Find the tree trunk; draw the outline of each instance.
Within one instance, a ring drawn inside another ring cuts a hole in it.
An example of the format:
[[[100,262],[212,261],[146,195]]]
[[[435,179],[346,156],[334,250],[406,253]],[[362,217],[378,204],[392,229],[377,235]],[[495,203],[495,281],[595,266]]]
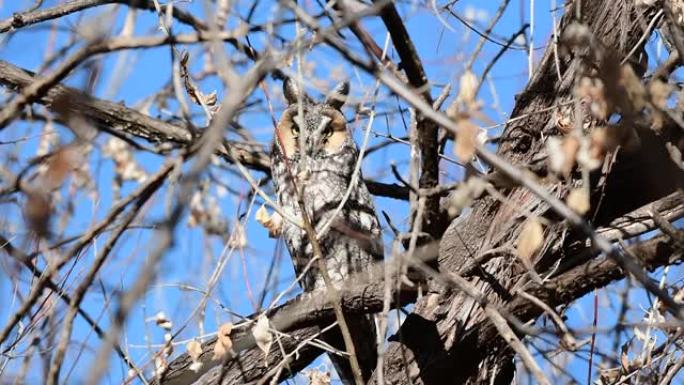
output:
[[[500,336],[493,337],[483,332],[488,322],[483,308],[470,296],[434,282],[431,291],[417,302],[413,314],[409,315],[397,335],[393,337],[385,356],[385,381],[389,384],[507,384],[511,382],[514,370],[512,351]],[[582,1],[582,22],[607,51],[588,56],[583,52],[572,52],[575,56],[561,54],[559,66],[562,79],[558,79],[553,43],[551,41],[533,79],[517,98],[512,118],[521,117],[505,127],[498,154],[521,167],[531,165],[537,157],[545,152],[545,138],[558,134],[554,107],[571,99],[575,83],[579,77],[605,65],[611,57],[624,58],[642,36],[652,16],[652,10],[636,7],[633,1]],[[553,224],[545,229],[545,243],[536,264],[536,272],[541,275],[556,261],[572,258],[569,247],[575,241],[582,238],[550,212],[548,204],[524,188],[518,187],[507,192],[507,204],[490,197],[479,200],[467,217],[454,220],[441,239],[438,269],[441,274],[459,273],[481,253],[503,246],[513,247],[525,220],[524,211],[550,220]],[[640,130],[642,147],[633,153],[619,154],[609,177],[592,194],[592,211],[587,215],[599,225],[682,186],[682,174],[665,153],[663,138],[655,135],[649,130]],[[535,287],[516,256],[509,252],[503,252],[481,265],[471,282],[486,299],[486,303],[500,308],[516,299],[515,289]],[[548,191],[563,199],[573,182],[545,182]],[[575,3],[568,7],[561,22],[561,31],[576,21]],[[537,317],[543,312],[538,308],[518,315],[522,323]],[[619,194],[628,187],[631,194]],[[612,203],[601,206],[600,201]]]

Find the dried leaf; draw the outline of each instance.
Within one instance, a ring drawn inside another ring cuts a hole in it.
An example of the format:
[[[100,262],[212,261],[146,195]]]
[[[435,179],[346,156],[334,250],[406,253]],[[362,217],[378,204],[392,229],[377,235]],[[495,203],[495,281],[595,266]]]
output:
[[[583,215],[588,212],[590,208],[590,204],[589,193],[586,188],[581,187],[572,190],[568,195],[566,201],[567,205],[578,214]]]
[[[158,312],[155,317],[155,321],[158,326],[165,330],[171,330],[173,325],[171,321],[167,318],[164,312]]]
[[[599,152],[595,151],[595,146],[593,146],[591,138],[581,137],[579,144],[579,148],[577,152],[576,161],[579,166],[589,171],[594,170],[598,168],[602,165],[603,159]]]
[[[217,340],[214,346],[214,351],[213,360],[220,360],[224,358],[229,355],[233,355],[232,350],[233,343],[230,334],[232,333],[233,327],[232,323],[223,323],[219,328],[217,335]]]
[[[266,208],[263,204],[257,211],[255,214],[255,218],[258,222],[266,227],[266,223],[270,220],[270,217]]]
[[[194,340],[190,340],[186,345],[186,349],[188,354],[192,360],[193,362],[197,362],[199,358],[202,353],[202,349],[201,345],[198,341]]]
[[[541,247],[544,241],[543,228],[541,224],[537,218],[531,218],[526,221],[518,238],[517,251],[519,256],[526,259],[531,259],[534,255]]]
[[[273,338],[269,330],[269,321],[267,317],[262,314],[258,319],[255,326],[252,331],[254,337],[257,345],[264,353],[266,358],[268,355]]]
[[[577,153],[579,149],[579,141],[573,136],[569,136],[565,137],[549,137],[546,142],[547,154],[548,152],[549,167],[553,172],[567,176],[570,174],[575,164]]]
[[[233,343],[230,337],[231,333],[233,329],[233,323],[225,323],[219,327],[218,334],[218,343],[222,344],[227,350],[232,349]]]
[[[474,104],[476,99],[476,93],[479,82],[476,75],[472,71],[468,70],[460,77],[459,87],[460,86],[458,94],[456,100],[462,103],[467,106],[470,106]]]
[[[282,218],[278,212],[274,212],[274,215],[269,215],[267,210],[263,204],[256,213],[255,217],[258,222],[267,229],[269,233],[269,237],[274,238],[279,236],[281,232],[282,228]]]
[[[215,90],[207,94],[202,93],[194,83],[190,75],[188,68],[189,55],[186,50],[182,55],[180,62],[180,75],[183,80],[186,91],[195,104],[208,106],[209,107],[215,106],[217,102],[217,95]]]
[[[466,119],[463,119],[458,122],[459,128],[458,134],[454,146],[454,153],[461,162],[469,162],[475,154],[478,141],[478,136],[480,133],[478,127]]]

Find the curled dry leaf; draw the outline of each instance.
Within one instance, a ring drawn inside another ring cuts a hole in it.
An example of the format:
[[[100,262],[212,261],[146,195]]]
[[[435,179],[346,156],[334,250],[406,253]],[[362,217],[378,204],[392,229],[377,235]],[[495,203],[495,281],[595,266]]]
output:
[[[524,225],[518,239],[517,248],[517,252],[520,257],[527,259],[531,259],[534,255],[541,247],[544,241],[543,228],[537,217],[534,217],[527,220]]]
[[[478,141],[478,136],[480,132],[479,128],[468,119],[462,119],[457,121],[459,128],[458,134],[454,146],[454,153],[462,163],[469,162],[475,154]]]
[[[460,88],[456,100],[462,103],[467,106],[474,105],[476,100],[476,95],[477,89],[479,82],[476,75],[472,71],[468,70],[461,76],[459,84]]]
[[[567,205],[573,210],[579,214],[582,215],[586,214],[590,208],[590,204],[589,193],[586,188],[582,187],[572,190],[568,195],[566,201]]]
[[[229,350],[231,349],[233,344],[230,336],[232,332],[233,328],[233,323],[225,323],[219,327],[218,334],[218,342],[220,343]]]
[[[267,210],[263,204],[257,211],[255,215],[256,220],[263,226],[268,230],[269,237],[274,238],[279,236],[281,232],[282,228],[282,218],[279,213],[275,212],[273,215],[269,215]]]
[[[167,318],[164,312],[158,312],[155,317],[155,323],[161,328],[168,331],[172,329],[173,325],[171,321]]]
[[[255,326],[252,331],[254,337],[257,345],[264,353],[266,358],[268,355],[273,338],[271,333],[269,330],[269,320],[263,313],[258,319]]]
[[[202,348],[200,343],[199,342],[195,340],[190,340],[186,345],[186,349],[188,353],[188,354],[193,362],[197,362],[202,352]]]
[[[232,349],[233,343],[230,337],[233,329],[232,323],[225,323],[220,326],[217,335],[217,340],[214,346],[214,351],[213,360],[220,360],[226,358],[230,353],[232,356]]]
[[[216,91],[213,91],[208,94],[205,94],[199,90],[192,80],[188,69],[189,53],[186,51],[182,53],[180,64],[180,75],[183,80],[186,91],[195,104],[202,105],[209,107],[215,107],[217,103],[217,95]]]

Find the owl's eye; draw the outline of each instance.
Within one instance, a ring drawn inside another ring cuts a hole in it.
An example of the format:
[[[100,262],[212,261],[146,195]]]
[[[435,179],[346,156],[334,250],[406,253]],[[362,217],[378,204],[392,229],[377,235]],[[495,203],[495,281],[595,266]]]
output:
[[[297,138],[299,134],[300,130],[299,129],[299,125],[298,127],[297,123],[293,122],[292,127],[291,125],[291,130],[294,137],[295,138]]]
[[[323,139],[326,143],[331,136],[332,136],[333,132],[332,128],[328,127],[324,132],[323,135]]]

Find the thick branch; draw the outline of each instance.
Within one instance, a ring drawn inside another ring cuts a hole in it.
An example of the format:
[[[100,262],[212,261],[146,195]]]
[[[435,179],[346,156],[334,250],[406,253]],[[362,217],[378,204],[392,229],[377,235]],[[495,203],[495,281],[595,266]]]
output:
[[[40,9],[30,12],[15,13],[10,17],[0,22],[0,34],[9,31],[42,22],[55,19],[90,8],[103,5],[119,3],[151,11],[155,11],[154,2],[147,0],[74,0],[52,7],[44,9]],[[197,30],[208,29],[205,25],[191,15],[175,7],[173,9],[173,16],[178,20],[193,27]]]
[[[625,271],[610,258],[596,258],[596,252],[585,246],[582,250],[576,250],[577,255],[587,254],[593,258],[583,258],[583,263],[567,269],[542,287],[531,287],[527,292],[540,298],[552,306],[571,303],[589,291],[625,277]],[[333,309],[322,293],[306,294],[266,312],[272,328],[294,337],[283,340],[287,353],[303,340],[315,334],[335,320]],[[232,333],[238,364],[224,363],[224,385],[230,379],[239,383],[254,381],[268,374],[268,369],[276,366],[283,358],[278,347],[274,347],[269,354],[267,367],[259,366],[263,359],[247,326]],[[344,312],[351,314],[377,313],[383,309],[384,281],[367,282],[365,275],[354,277],[339,294]],[[189,369],[191,361],[187,354],[181,355],[171,363],[163,382],[172,385],[192,383],[206,373],[211,379],[202,378],[203,384],[218,384],[219,375],[214,368],[222,363],[211,360],[215,338],[203,344],[203,353],[200,358],[204,368],[196,373]],[[639,209],[617,220],[623,227],[614,226],[597,230],[612,240],[627,239],[630,233],[634,235],[634,223],[630,221],[648,210],[655,210],[671,221],[684,217],[684,206],[679,195],[673,195]],[[682,255],[672,256],[671,240],[664,235],[630,247],[629,251],[638,257],[643,266],[651,270],[658,267],[681,262]],[[516,297],[501,310],[522,320],[533,319],[544,311],[522,297]],[[485,347],[477,350],[487,354],[487,347],[498,342],[496,328],[488,321],[483,321],[482,325],[473,328],[468,341],[475,341]],[[402,286],[401,290],[391,292],[392,307],[402,306],[415,301],[417,287]],[[291,368],[303,368],[322,351],[314,345],[299,347],[301,358],[289,360]],[[419,249],[414,257],[423,262],[431,262],[436,256],[433,244]],[[392,262],[386,265],[395,273],[396,263]],[[295,374],[285,371],[281,375],[281,379]],[[384,265],[380,264],[373,268],[381,272]],[[462,270],[461,275],[468,275],[468,271]],[[247,317],[256,320],[257,314]],[[392,280],[396,279],[396,274],[390,274]],[[420,276],[413,276],[414,280],[419,280]]]
[[[389,2],[382,10],[381,17],[392,39],[393,44],[402,60],[400,66],[406,74],[409,84],[420,93],[424,102],[432,106],[433,102],[427,77],[418,53],[394,4]],[[421,169],[419,184],[420,188],[431,188],[439,185],[439,160],[438,125],[418,112],[417,117],[418,144],[420,149]],[[447,225],[440,214],[439,203],[439,196],[434,196],[426,199],[425,212],[422,229],[431,235],[434,239],[438,239]]]

